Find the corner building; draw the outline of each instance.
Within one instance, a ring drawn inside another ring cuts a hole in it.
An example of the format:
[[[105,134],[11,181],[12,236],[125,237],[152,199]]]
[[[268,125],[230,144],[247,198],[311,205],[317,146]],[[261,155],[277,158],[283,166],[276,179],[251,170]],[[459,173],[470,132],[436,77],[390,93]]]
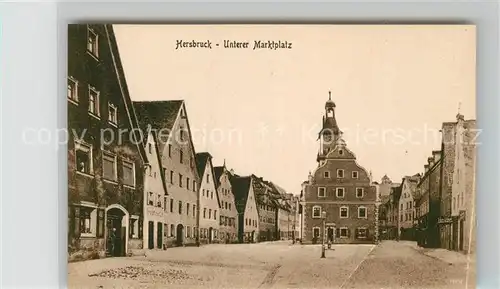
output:
[[[323,127],[319,134],[320,148],[317,156],[318,166],[304,185],[304,220],[303,243],[321,243],[322,238],[326,237],[325,241],[331,240],[336,243],[372,243],[377,242],[378,235],[377,198],[376,187],[371,184],[369,173],[356,162],[356,158],[353,152],[349,150],[343,140],[335,118],[335,104],[330,97],[325,106],[325,114],[323,118]],[[325,221],[325,232],[322,232],[324,212],[326,212]]]

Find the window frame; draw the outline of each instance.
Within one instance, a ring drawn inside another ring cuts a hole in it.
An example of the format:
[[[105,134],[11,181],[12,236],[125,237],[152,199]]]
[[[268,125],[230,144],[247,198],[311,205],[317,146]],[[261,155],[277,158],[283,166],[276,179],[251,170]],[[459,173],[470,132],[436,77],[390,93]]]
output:
[[[318,187],[318,193],[317,191],[318,198],[325,198],[327,194],[326,193],[326,187]],[[320,193],[323,192],[323,194]]]
[[[323,176],[325,178],[331,178],[331,176],[330,171],[324,171]]]
[[[357,171],[352,171],[351,173],[351,177],[354,179],[359,179],[359,172]],[[356,177],[355,175],[356,173]]]
[[[335,189],[337,199],[338,198],[345,198],[345,188],[343,187],[336,187]],[[343,191],[342,192],[342,196],[339,196],[339,190]]]
[[[357,208],[358,214],[358,218],[361,219],[367,219],[368,212],[367,211],[367,207],[365,206],[360,206]],[[363,209],[364,209],[365,215],[364,217],[360,216],[360,210]]]
[[[316,205],[312,207],[312,218],[317,219],[321,218],[322,211],[322,207],[318,205]],[[317,216],[315,216],[315,209],[319,209],[319,215]]]
[[[136,173],[135,162],[126,158],[122,158],[121,163],[122,161],[122,172],[123,186],[129,188],[135,189],[136,185]],[[130,164],[131,165],[132,173],[132,178],[133,184],[131,185],[129,184],[125,184],[123,177],[124,175],[124,169],[126,166],[126,164]]]
[[[345,170],[343,169],[337,169],[336,174],[337,178],[338,178],[342,179],[345,178]],[[340,173],[340,171],[342,175],[341,177],[339,173]]]
[[[339,218],[344,219],[348,219],[349,217],[349,207],[347,206],[341,206],[339,209]],[[346,209],[346,215],[344,218],[342,215],[342,209]]]
[[[118,126],[118,109],[117,105],[113,104],[112,102],[108,101],[108,123],[113,126],[116,127]],[[114,110],[114,120],[110,119],[111,115],[111,110]]]
[[[364,196],[364,188],[360,187],[356,187],[356,198],[363,198]],[[361,196],[358,195],[358,190],[361,190]]]
[[[68,85],[68,90],[71,90],[71,96],[69,95],[67,96],[68,100],[69,101],[76,105],[78,105],[79,102],[78,91],[79,82],[74,77],[70,76],[67,77]],[[70,87],[70,82],[72,83],[71,88]]]
[[[349,237],[349,228],[347,227],[340,227],[339,230],[339,238],[344,239],[350,238]],[[344,237],[342,233],[342,232],[345,231],[346,233]]]
[[[105,151],[103,149],[102,153],[101,158],[102,156],[102,166],[103,174],[102,176],[104,181],[112,182],[116,183],[118,179],[117,165],[118,161],[117,159],[117,155],[111,152]],[[113,179],[109,179],[104,176],[104,159],[107,158],[113,159],[114,173]]]
[[[93,28],[88,25],[87,26],[87,46],[86,51],[97,60],[99,59],[99,35]],[[92,35],[95,39],[91,46],[90,40]]]
[[[87,109],[89,114],[90,115],[95,118],[100,119],[100,91],[96,88],[93,86],[89,84],[88,87],[88,94],[89,104]],[[91,104],[90,100],[92,93],[95,93],[94,107],[93,108],[94,111],[91,111]]]
[[[93,145],[87,143],[83,141],[79,141],[75,140],[74,145],[75,160],[76,166],[76,170],[77,174],[79,174],[93,177],[94,173],[93,164]],[[83,151],[87,153],[88,154],[89,164],[89,168],[88,172],[81,172],[78,168],[78,159],[77,152],[79,151]]]

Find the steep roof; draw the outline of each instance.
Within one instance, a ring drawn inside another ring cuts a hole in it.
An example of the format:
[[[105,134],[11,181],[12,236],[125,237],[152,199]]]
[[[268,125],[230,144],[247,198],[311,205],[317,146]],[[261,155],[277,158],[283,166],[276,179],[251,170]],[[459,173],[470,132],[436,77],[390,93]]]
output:
[[[203,152],[199,153],[196,153],[195,157],[196,161],[196,165],[199,177],[203,177],[204,171],[206,167],[207,163],[208,160],[211,159],[211,155],[207,152]]]
[[[157,136],[156,131],[150,129],[150,127],[149,125],[147,129],[149,135],[150,131],[151,133],[155,143],[155,149],[158,163],[163,186],[165,193],[168,195],[167,185],[167,181],[166,177],[165,172],[162,168],[163,168],[161,156],[159,149],[159,142]],[[147,141],[146,144],[144,145],[147,145]]]
[[[133,104],[136,113],[139,120],[140,128],[146,127],[149,124],[151,124],[153,130],[162,131],[162,137],[167,137],[169,136],[177,118],[178,113],[182,106],[183,102],[182,100],[171,100],[169,101],[134,101]],[[164,142],[166,140],[161,140]]]
[[[235,200],[236,206],[239,211],[239,213],[244,213],[249,193],[251,182],[252,181],[251,177],[236,177],[234,176],[230,178],[233,193]]]
[[[401,186],[397,186],[399,187],[392,187],[391,190],[391,194],[393,199],[391,200],[395,203],[399,203],[399,201],[401,194],[402,190]]]
[[[214,167],[214,171],[216,180],[216,183],[217,189],[220,185],[220,178],[224,172],[225,168],[224,166],[217,166],[219,167]]]
[[[105,24],[104,27],[106,34],[113,64],[117,77],[118,84],[121,92],[122,98],[124,101],[126,111],[132,128],[140,128],[138,119],[132,103],[125,76],[120,56],[116,39],[113,28],[112,24]],[[147,161],[147,155],[145,149],[144,142],[140,143],[136,142],[137,147],[141,158],[144,163],[148,162]],[[135,131],[134,132],[136,140],[140,139],[139,133]]]

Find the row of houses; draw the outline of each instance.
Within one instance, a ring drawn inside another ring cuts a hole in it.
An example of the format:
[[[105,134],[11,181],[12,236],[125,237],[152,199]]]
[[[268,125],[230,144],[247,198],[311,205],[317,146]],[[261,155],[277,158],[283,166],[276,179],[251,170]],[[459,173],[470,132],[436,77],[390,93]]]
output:
[[[287,192],[276,184],[254,175],[242,176],[227,168],[225,163],[221,166],[215,166],[210,152],[195,152],[185,101],[181,100],[163,101],[132,101],[127,86],[112,25],[68,25],[68,72],[67,87],[69,140],[68,147],[68,250],[70,257],[91,258],[106,256],[123,256],[146,249],[165,249],[171,246],[196,245],[210,243],[254,242],[283,239],[295,239],[299,234],[299,198]]]
[[[463,115],[457,113],[456,122],[443,122],[441,149],[432,151],[424,166],[424,172],[404,177],[401,183],[393,184],[387,176],[378,184],[379,188],[390,188],[379,191],[381,200],[379,220],[383,237],[390,239],[397,238],[417,241],[421,247],[441,248],[470,253],[475,252],[476,218],[475,206],[476,192],[475,178],[476,170],[476,152],[478,132],[475,120],[465,120]]]

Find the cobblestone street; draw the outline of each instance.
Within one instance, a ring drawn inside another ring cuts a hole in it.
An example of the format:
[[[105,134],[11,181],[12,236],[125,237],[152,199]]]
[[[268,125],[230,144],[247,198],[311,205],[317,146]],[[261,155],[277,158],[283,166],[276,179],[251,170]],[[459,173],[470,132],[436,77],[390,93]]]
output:
[[[212,245],[200,247],[172,248],[165,251],[149,251],[146,257],[114,258],[73,263],[69,264],[68,285],[73,288],[305,288],[464,288],[467,280],[470,288],[475,288],[475,272],[467,272],[467,257],[454,252],[439,253],[439,250],[424,250],[417,248],[412,242],[400,242],[386,241],[377,246],[369,245],[334,245],[335,250],[327,250],[325,259],[321,259],[321,246],[304,246],[287,242],[228,245]],[[471,264],[469,271],[475,269],[475,264]]]

